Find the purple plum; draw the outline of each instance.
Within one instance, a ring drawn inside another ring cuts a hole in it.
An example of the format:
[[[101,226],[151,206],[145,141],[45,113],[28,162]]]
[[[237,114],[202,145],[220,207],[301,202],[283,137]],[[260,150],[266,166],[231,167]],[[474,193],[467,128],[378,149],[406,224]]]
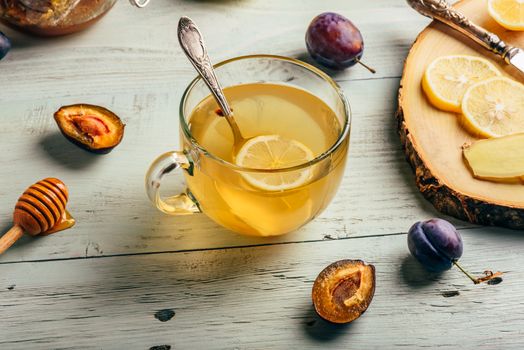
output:
[[[11,48],[11,43],[8,37],[0,31],[0,60],[4,58],[7,54]]]
[[[428,270],[434,272],[441,272],[450,269],[455,261],[461,257],[463,252],[463,243],[460,235],[454,226],[446,220],[438,219],[432,219],[427,221],[415,223],[409,231],[407,237],[409,250],[414,257]]]
[[[314,18],[310,24],[306,33],[306,44],[308,51],[312,58],[320,64],[333,69],[344,69],[359,63],[364,51],[364,42],[360,31],[350,20],[343,16],[336,13],[326,12]],[[375,71],[366,66],[369,69],[373,72]]]

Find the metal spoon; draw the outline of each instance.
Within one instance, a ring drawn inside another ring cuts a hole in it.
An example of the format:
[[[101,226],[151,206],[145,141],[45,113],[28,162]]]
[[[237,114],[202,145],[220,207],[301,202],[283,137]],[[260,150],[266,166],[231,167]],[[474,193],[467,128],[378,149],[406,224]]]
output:
[[[130,0],[131,4],[137,7],[142,8],[146,7],[148,4],[150,0]]]
[[[221,109],[233,133],[234,141],[234,154],[236,155],[240,149],[248,140],[243,137],[237,124],[233,116],[233,113],[227,101],[223,91],[219,83],[208,55],[203,36],[194,22],[189,17],[181,17],[178,26],[178,38],[181,46],[186,55],[210,90]]]

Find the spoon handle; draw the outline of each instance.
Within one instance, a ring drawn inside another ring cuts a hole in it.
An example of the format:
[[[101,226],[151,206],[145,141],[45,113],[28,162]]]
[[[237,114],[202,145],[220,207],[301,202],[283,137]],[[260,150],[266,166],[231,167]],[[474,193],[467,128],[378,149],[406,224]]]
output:
[[[131,4],[137,7],[142,8],[146,7],[148,4],[150,0],[130,0]]]
[[[178,26],[178,37],[180,45],[192,64],[200,75],[201,75],[204,81],[209,88],[216,99],[222,111],[226,117],[230,117],[232,113],[214,71],[207,52],[203,38],[203,36],[193,21],[187,17],[181,17]]]

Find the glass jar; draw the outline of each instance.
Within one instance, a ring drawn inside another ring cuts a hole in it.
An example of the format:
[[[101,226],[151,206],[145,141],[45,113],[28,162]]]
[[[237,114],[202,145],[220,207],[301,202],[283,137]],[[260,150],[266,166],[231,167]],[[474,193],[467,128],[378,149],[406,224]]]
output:
[[[116,2],[116,0],[0,0],[0,20],[6,24],[26,32],[42,36],[55,36],[68,34],[82,30],[90,26],[110,10]]]

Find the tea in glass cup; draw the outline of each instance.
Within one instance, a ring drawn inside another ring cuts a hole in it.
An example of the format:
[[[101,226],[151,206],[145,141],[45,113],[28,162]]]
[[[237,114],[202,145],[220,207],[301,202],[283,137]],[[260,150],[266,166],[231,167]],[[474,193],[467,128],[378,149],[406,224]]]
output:
[[[181,138],[184,152],[169,152],[157,159],[150,169],[146,181],[149,196],[161,211],[177,215],[202,211],[216,222],[229,229],[240,233],[259,236],[279,235],[296,230],[319,214],[329,203],[335,194],[344,173],[349,140],[350,117],[348,104],[337,85],[324,73],[300,61],[282,57],[257,55],[238,58],[216,65],[216,74],[225,86],[224,91],[242,135],[248,140],[237,150],[231,128],[201,80],[196,79],[185,92],[181,106]],[[187,192],[162,199],[159,194],[160,181],[163,175],[179,168],[183,169],[188,188]]]

